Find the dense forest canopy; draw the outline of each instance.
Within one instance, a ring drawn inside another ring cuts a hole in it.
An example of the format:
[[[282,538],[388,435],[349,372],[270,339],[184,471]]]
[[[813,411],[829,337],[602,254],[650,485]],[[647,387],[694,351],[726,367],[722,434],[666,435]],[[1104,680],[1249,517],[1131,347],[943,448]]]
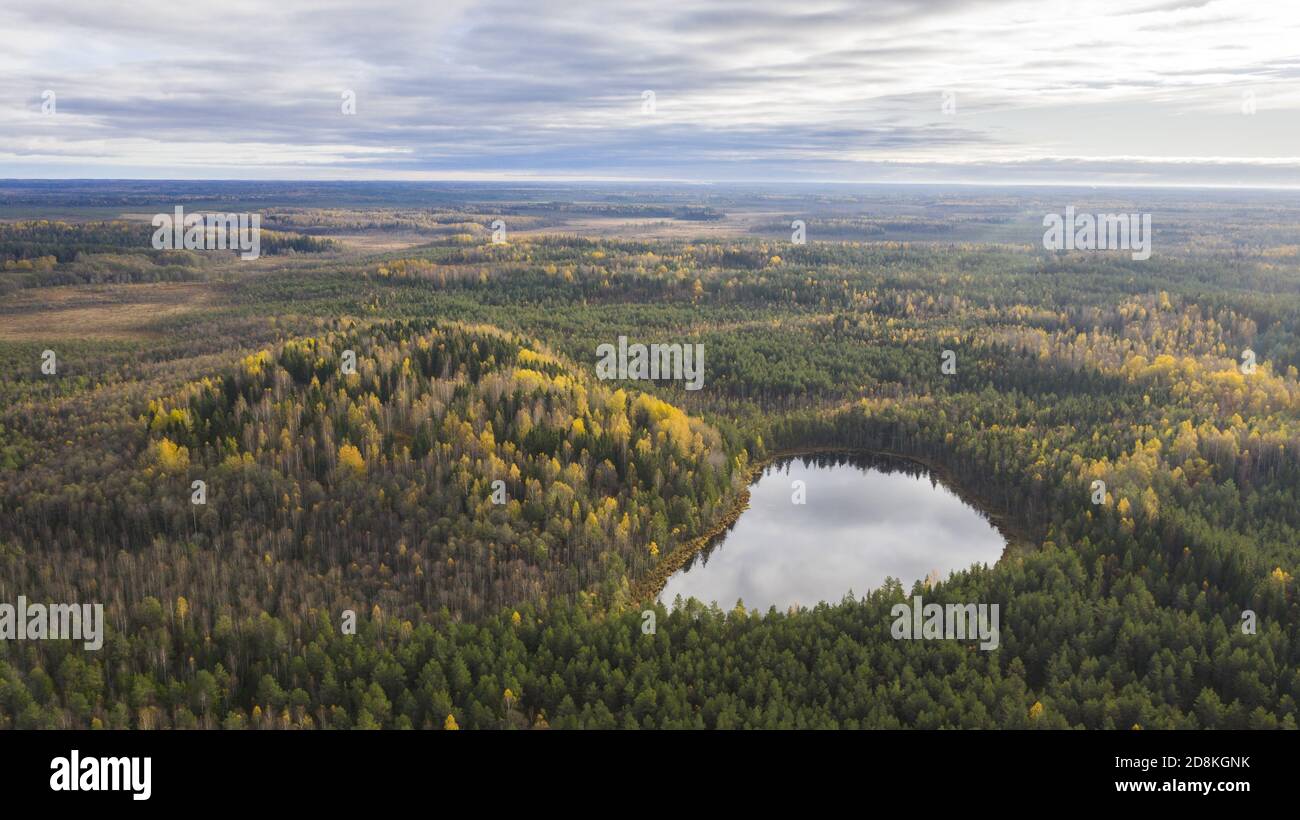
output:
[[[646,206],[445,200],[423,210],[369,202],[318,212],[298,195],[275,202],[277,226],[334,243],[245,266],[203,258],[130,261],[136,272],[173,264],[193,275],[99,279],[78,274],[121,253],[111,221],[0,230],[0,255],[32,266],[0,273],[25,302],[0,312],[18,328],[0,336],[0,600],[103,601],[110,637],[96,654],[70,642],[0,643],[0,724],[15,727],[1133,727],[1296,727],[1300,680],[1295,573],[1300,547],[1300,251],[1282,238],[1299,223],[1287,202],[1271,210],[1276,228],[1228,244],[1208,205],[1179,204],[1148,262],[1099,253],[1046,254],[1007,228],[1035,201],[1010,195],[992,212],[1005,229],[994,242],[881,239],[857,227],[940,235],[971,228],[965,207],[891,223],[873,202],[807,219],[811,242],[796,246],[779,235],[790,219],[756,218],[751,235],[660,238],[525,233],[494,243],[489,227],[497,217],[539,230],[575,216],[720,221],[725,201]],[[927,599],[1000,604],[1002,645],[991,653],[961,643],[891,641],[889,607],[914,592],[891,582],[861,597],[788,612],[755,612],[734,601],[652,605],[659,572],[735,517],[755,469],[775,453],[837,448],[890,453],[930,464],[1015,530],[1016,544],[994,568],[958,569],[926,591]],[[108,338],[16,325],[22,310],[123,310],[149,283],[90,292],[96,281],[144,282],[185,279],[205,300]],[[671,381],[598,381],[596,349],[619,338],[702,344],[707,352],[704,390]],[[423,234],[397,248],[351,250],[346,237],[390,231]],[[44,349],[58,353],[57,376],[39,371]],[[341,630],[344,609],[357,613],[356,635]],[[192,504],[194,481],[204,482],[205,504]],[[643,632],[644,609],[655,611],[656,631]],[[945,350],[955,354],[955,373],[940,370]]]

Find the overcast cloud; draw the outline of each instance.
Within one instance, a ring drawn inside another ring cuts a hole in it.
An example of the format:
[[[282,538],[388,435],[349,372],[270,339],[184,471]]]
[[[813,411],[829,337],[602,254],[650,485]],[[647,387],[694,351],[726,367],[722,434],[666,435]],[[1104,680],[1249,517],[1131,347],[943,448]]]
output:
[[[1300,4],[1220,0],[994,2],[989,0],[755,2],[506,0],[413,3],[309,2],[118,3],[11,0],[0,8],[0,177],[405,179],[592,178],[717,181],[752,180],[1300,185]],[[356,115],[340,112],[345,89],[356,92]],[[56,114],[41,112],[45,90],[55,91]],[[643,112],[642,92],[654,91],[654,112]]]

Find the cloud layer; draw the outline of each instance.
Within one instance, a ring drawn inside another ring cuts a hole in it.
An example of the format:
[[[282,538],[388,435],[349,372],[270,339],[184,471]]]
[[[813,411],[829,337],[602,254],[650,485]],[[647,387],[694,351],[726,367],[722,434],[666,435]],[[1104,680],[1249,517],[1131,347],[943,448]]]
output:
[[[598,178],[684,180],[918,181],[1300,185],[1300,153],[1294,139],[1300,120],[1300,9],[1285,4],[1197,0],[996,2],[992,0],[815,0],[799,3],[440,0],[436,3],[226,2],[200,6],[145,2],[118,4],[18,0],[0,8],[0,177],[48,177],[433,179],[438,178]],[[344,91],[355,93],[356,115],[342,113]]]

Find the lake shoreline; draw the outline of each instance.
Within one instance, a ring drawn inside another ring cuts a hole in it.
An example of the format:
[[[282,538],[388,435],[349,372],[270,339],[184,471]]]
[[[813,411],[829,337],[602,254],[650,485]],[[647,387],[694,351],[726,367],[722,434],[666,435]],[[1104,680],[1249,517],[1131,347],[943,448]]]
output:
[[[679,546],[658,563],[649,574],[632,585],[632,600],[638,604],[653,603],[665,587],[670,577],[680,570],[694,557],[730,530],[750,505],[750,489],[769,467],[780,461],[808,456],[829,455],[880,457],[909,462],[925,469],[928,473],[961,501],[984,516],[1006,542],[998,563],[1011,554],[1031,551],[1035,548],[1033,539],[1012,522],[1009,515],[994,511],[978,493],[962,488],[946,468],[921,457],[883,450],[830,446],[788,448],[776,451],[750,465],[744,488],[729,511],[704,533]]]

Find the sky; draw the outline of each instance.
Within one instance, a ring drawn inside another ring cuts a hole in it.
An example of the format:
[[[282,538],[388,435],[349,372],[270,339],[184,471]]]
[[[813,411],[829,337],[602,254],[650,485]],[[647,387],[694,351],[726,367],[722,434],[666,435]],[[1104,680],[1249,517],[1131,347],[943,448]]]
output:
[[[1037,0],[829,0],[708,2],[700,0],[428,0],[402,3],[323,0],[186,4],[140,0],[6,0],[0,7],[0,178],[592,180],[874,182],[1300,187],[1300,4],[1286,0]]]

